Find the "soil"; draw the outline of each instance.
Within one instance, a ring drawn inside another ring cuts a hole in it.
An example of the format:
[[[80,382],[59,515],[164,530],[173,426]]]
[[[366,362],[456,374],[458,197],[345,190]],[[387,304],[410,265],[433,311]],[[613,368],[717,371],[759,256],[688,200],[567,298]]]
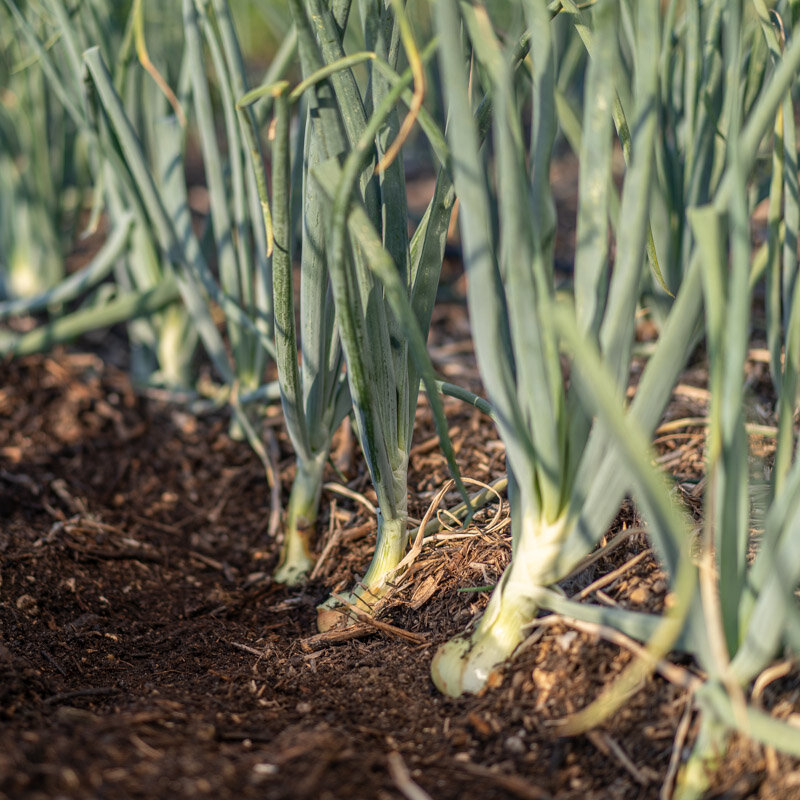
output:
[[[122,368],[96,354],[114,349],[94,341],[93,352],[65,351],[0,364],[0,798],[397,798],[442,800],[660,798],[695,737],[696,720],[687,691],[656,674],[620,710],[589,734],[568,738],[558,733],[558,720],[590,703],[632,659],[629,650],[554,617],[540,619],[525,646],[482,694],[452,701],[437,693],[428,674],[434,648],[471,624],[511,555],[506,500],[490,503],[465,531],[450,530],[425,543],[412,567],[377,615],[378,625],[362,623],[337,640],[316,635],[315,607],[333,591],[345,590],[366,567],[374,544],[374,524],[361,499],[374,500],[363,465],[346,430],[339,436],[322,503],[317,550],[324,555],[312,581],[293,591],[271,582],[279,541],[270,533],[271,497],[263,467],[246,443],[231,440],[223,413],[199,414],[151,394],[135,392]],[[658,609],[666,584],[631,504],[624,504],[604,543],[617,545],[564,585],[571,594],[616,570],[616,575],[586,591],[588,601]],[[800,763],[738,739],[712,782],[712,798],[800,798]],[[431,351],[438,370],[453,381],[479,391],[458,270],[451,266],[431,335]],[[446,408],[463,475],[486,484],[504,475],[504,451],[492,426],[476,409],[448,399]],[[423,397],[410,463],[410,512],[419,520],[449,478]],[[663,430],[657,441],[660,461],[691,505],[702,487],[703,429],[689,424]],[[702,354],[698,354],[667,412],[670,420],[703,416],[706,398]],[[276,408],[267,408],[261,423],[285,502],[292,477],[292,455]],[[800,709],[800,679],[795,671],[766,688],[763,704],[785,719]],[[765,365],[754,360],[751,385],[763,392]],[[439,508],[456,506],[459,496],[450,490]],[[688,671],[695,668],[677,653],[673,660]]]

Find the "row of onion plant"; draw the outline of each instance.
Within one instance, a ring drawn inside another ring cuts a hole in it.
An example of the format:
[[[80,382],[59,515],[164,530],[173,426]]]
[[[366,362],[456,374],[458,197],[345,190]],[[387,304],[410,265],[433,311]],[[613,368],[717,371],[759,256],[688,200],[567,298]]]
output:
[[[671,648],[691,653],[705,674],[688,682],[701,716],[700,732],[678,788],[684,798],[703,794],[709,766],[735,729],[800,756],[800,735],[747,700],[762,689],[781,646],[797,652],[800,633],[793,592],[800,577],[800,473],[794,420],[800,364],[800,309],[797,280],[798,203],[794,87],[800,60],[794,1],[769,10],[762,0],[622,3],[520,0],[503,5],[437,0],[432,7],[436,39],[419,49],[403,3],[360,4],[356,28],[349,0],[288,2],[294,26],[262,87],[250,93],[227,0],[182,0],[185,38],[171,114],[162,87],[149,100],[158,113],[137,115],[125,99],[126,67],[115,74],[100,49],[90,48],[54,0],[45,0],[63,40],[50,49],[12,0],[4,0],[72,121],[95,148],[95,173],[115,226],[93,263],[34,300],[0,307],[7,314],[70,301],[117,268],[129,281],[104,306],[107,321],[153,315],[180,297],[184,340],[201,339],[244,433],[266,461],[263,445],[242,401],[271,396],[262,381],[267,356],[275,355],[282,408],[297,462],[277,580],[299,584],[313,566],[311,537],[334,432],[351,413],[378,501],[375,553],[365,575],[345,597],[333,597],[319,608],[320,629],[372,609],[401,568],[408,544],[408,459],[421,381],[427,392],[450,468],[459,481],[434,372],[425,349],[450,219],[457,196],[470,316],[478,362],[507,458],[513,556],[475,627],[439,648],[432,666],[433,681],[447,695],[479,691],[521,642],[540,610],[608,624],[648,644],[643,655],[601,699],[565,722],[563,733],[583,731],[622,701]],[[604,536],[626,493],[641,507],[653,545],[669,576],[669,601],[662,615],[575,602],[557,586]],[[692,521],[654,465],[648,443],[693,347],[704,337],[711,394],[703,531],[695,542]],[[770,370],[777,394],[777,452],[757,520],[751,507],[744,377],[755,292],[764,284]],[[560,131],[576,153],[580,166],[575,263],[568,300],[555,291],[555,239],[558,222],[548,176]],[[416,119],[439,163],[434,196],[414,235],[409,236],[400,146]],[[186,134],[179,108],[197,128],[208,185],[210,226],[202,237],[193,228],[186,189]],[[30,334],[3,334],[8,350],[22,353],[83,329],[85,308]],[[637,355],[635,322],[645,295],[660,326],[631,400],[626,393]],[[427,71],[436,63],[441,73],[447,118],[438,120],[422,106]],[[759,201],[768,202],[768,240],[751,262],[750,217]],[[296,320],[293,269],[296,222],[300,222],[299,326]],[[207,57],[219,92],[226,146],[220,148]],[[267,119],[272,143],[269,191],[258,126]],[[147,254],[159,272],[144,279],[133,272]],[[299,54],[301,83],[279,80]],[[568,83],[579,74],[584,84],[579,112]],[[92,93],[75,77],[81,57],[91,76]],[[132,42],[142,23],[135,3],[130,23]],[[621,181],[614,169],[617,145],[626,161]],[[210,310],[215,304],[224,312],[224,338]],[[763,529],[754,559],[753,524]],[[758,170],[769,152],[767,178]]]

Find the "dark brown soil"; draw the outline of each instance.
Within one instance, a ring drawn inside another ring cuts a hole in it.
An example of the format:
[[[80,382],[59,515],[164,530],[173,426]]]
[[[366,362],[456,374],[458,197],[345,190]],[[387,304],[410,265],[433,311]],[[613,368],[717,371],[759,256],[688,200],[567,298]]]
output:
[[[590,735],[562,739],[553,721],[584,706],[630,662],[628,651],[560,623],[541,625],[507,671],[483,695],[452,701],[437,694],[428,675],[433,648],[467,626],[486,601],[486,592],[461,590],[494,584],[510,554],[505,506],[489,505],[464,536],[426,543],[409,576],[380,614],[384,630],[362,627],[358,636],[336,643],[315,639],[315,607],[331,590],[345,588],[367,564],[375,531],[361,504],[330,489],[323,496],[318,550],[333,542],[314,580],[304,590],[290,591],[269,581],[278,550],[269,533],[270,495],[261,465],[246,444],[230,440],[223,415],[202,416],[134,393],[124,374],[95,356],[61,353],[0,365],[0,798],[433,798],[437,800],[659,798],[675,748],[683,755],[694,733],[687,693],[658,676],[649,680],[623,710]],[[714,783],[716,797],[800,798],[800,772],[794,762],[739,741]],[[504,474],[503,449],[489,423],[474,409],[449,400],[447,408],[464,475],[487,482]],[[439,369],[454,380],[478,388],[463,309],[440,306],[431,347]],[[419,519],[448,476],[423,407],[411,460],[411,514]],[[665,576],[648,553],[592,598],[634,605],[659,604]],[[702,467],[703,431],[691,428],[661,435],[663,461],[690,500]],[[331,470],[328,478],[370,498],[367,476],[344,436],[336,452],[344,477]],[[293,464],[277,410],[263,419],[286,497]],[[786,716],[799,710],[800,685],[795,674],[769,687],[764,699]],[[637,533],[592,567],[592,580],[647,550]],[[677,392],[670,416],[696,416],[699,398]],[[637,524],[634,511],[624,507],[609,536]]]

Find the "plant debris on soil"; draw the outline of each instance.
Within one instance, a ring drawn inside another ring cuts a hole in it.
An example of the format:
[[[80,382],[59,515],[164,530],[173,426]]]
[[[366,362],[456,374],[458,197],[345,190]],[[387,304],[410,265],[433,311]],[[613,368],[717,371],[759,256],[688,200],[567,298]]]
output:
[[[559,719],[586,706],[621,673],[632,657],[630,649],[560,618],[541,617],[511,664],[496,674],[483,694],[453,700],[436,693],[428,673],[434,648],[473,622],[510,557],[509,513],[503,496],[487,505],[464,531],[445,512],[460,501],[450,490],[432,512],[442,521],[441,533],[428,538],[376,617],[344,632],[317,635],[314,608],[332,591],[344,591],[368,565],[376,527],[366,504],[376,500],[348,429],[338,435],[318,525],[320,562],[306,587],[292,591],[271,582],[279,544],[270,533],[271,496],[262,465],[246,443],[231,440],[223,413],[201,415],[133,389],[123,371],[94,354],[62,351],[0,364],[0,798],[394,798],[446,800],[664,798],[693,740],[695,717],[687,690],[657,674],[597,730],[570,739],[559,735]],[[626,503],[608,533],[605,550],[561,586],[587,602],[660,610],[667,578],[651,553],[634,508]],[[705,374],[700,360],[684,377],[657,437],[658,459],[690,507],[699,509],[703,480]],[[800,798],[799,762],[739,738],[712,782],[714,798]],[[449,398],[446,409],[463,476],[487,484],[505,475],[504,450],[490,421],[473,407]],[[480,392],[463,303],[438,304],[430,344],[436,367],[448,379]],[[449,479],[423,396],[410,461],[410,514],[419,521]],[[262,426],[286,500],[294,463],[277,408],[266,410]],[[800,682],[796,670],[767,685],[760,702],[774,714],[789,719],[800,709]],[[751,383],[756,401],[767,383],[756,359]],[[683,672],[697,668],[675,653]]]

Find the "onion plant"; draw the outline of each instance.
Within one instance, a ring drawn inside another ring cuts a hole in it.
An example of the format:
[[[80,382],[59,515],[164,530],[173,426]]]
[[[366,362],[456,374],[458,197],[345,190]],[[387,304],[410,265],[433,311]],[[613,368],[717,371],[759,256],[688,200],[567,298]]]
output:
[[[411,241],[408,237],[403,168],[393,151],[403,130],[395,105],[413,80],[416,92],[412,105],[420,106],[423,76],[422,65],[400,3],[362,7],[363,39],[368,55],[366,85],[360,86],[342,44],[350,3],[335,3],[330,11],[314,0],[305,6],[296,0],[291,3],[305,79],[310,86],[309,150],[316,153],[310,164],[307,194],[325,199],[326,213],[317,217],[317,204],[304,207],[307,238],[326,243],[324,253],[336,315],[336,325],[346,363],[346,375],[359,438],[379,502],[375,553],[365,575],[348,599],[366,611],[380,597],[405,554],[407,543],[407,479],[408,457],[421,375],[425,377],[423,335],[429,327],[454,194],[448,176],[442,171],[430,208]],[[287,338],[282,384],[287,418],[299,419],[310,397],[300,389],[294,343]],[[318,624],[322,630],[343,620],[333,597],[319,609]],[[303,329],[303,369],[310,355],[312,369],[318,369],[314,350],[307,351],[307,334],[319,342],[319,330]],[[401,78],[394,72],[402,44],[413,66]],[[445,428],[431,372],[426,375],[441,429]],[[416,334],[413,345],[408,340],[409,329]],[[324,328],[324,352],[330,353]]]
[[[269,289],[268,238],[255,174],[250,167],[250,126],[241,125],[235,114],[235,98],[245,91],[242,63],[225,3],[218,3],[213,26],[206,5],[187,2],[183,5],[186,42],[182,71],[188,82],[188,107],[196,116],[209,188],[212,246],[209,250],[193,230],[187,194],[184,163],[185,132],[176,116],[163,120],[160,133],[161,180],[155,180],[140,139],[98,50],[90,49],[84,55],[107,124],[120,143],[127,177],[141,202],[161,252],[175,265],[177,283],[187,310],[230,397],[237,398],[259,388],[266,354],[273,351],[271,335],[271,293]],[[226,103],[225,128],[229,143],[227,164],[230,178],[223,173],[225,163],[218,146],[202,45],[206,44]],[[231,348],[230,356],[210,314],[210,301],[219,305],[224,315]],[[219,281],[211,269],[207,254],[216,259]],[[246,420],[238,419],[249,430]]]
[[[300,36],[295,31],[290,41],[293,49],[301,38],[300,56],[305,79],[292,91],[287,81],[274,82],[269,72],[263,85],[249,93],[238,103],[243,109],[266,99],[260,108],[274,111],[272,134],[272,224],[274,243],[272,262],[276,360],[284,418],[296,457],[296,470],[286,511],[282,546],[274,580],[290,585],[301,584],[313,566],[312,541],[322,490],[323,472],[330,453],[333,435],[351,408],[351,404],[330,281],[323,201],[310,175],[318,165],[346,149],[347,144],[330,79],[335,72],[375,56],[363,51],[338,62],[323,64],[302,6],[295,4],[290,8],[295,19],[300,21]],[[293,273],[293,236],[296,208],[302,211],[300,274],[299,327],[296,321]],[[349,13],[349,3],[340,3],[333,14],[340,45]],[[293,149],[290,134],[291,113],[298,104],[303,124]]]
[[[108,54],[124,51],[125,32],[130,10],[130,3],[110,3],[106,0],[89,0],[80,4],[50,3],[0,3],[0,157],[3,163],[0,172],[0,282],[0,294],[22,298],[51,289],[64,275],[64,260],[84,222],[82,216],[90,201],[90,190],[98,176],[85,125],[62,101],[62,91],[79,92],[81,77],[73,43],[88,47],[87,41],[102,44]],[[37,47],[31,45],[31,38],[45,45],[48,60],[45,66]],[[96,213],[89,222],[89,231],[97,224]],[[60,27],[68,21],[69,37]],[[59,85],[53,85],[54,74],[60,75]]]
[[[322,201],[308,173],[331,154],[331,148],[322,132],[327,128],[335,132],[338,120],[334,106],[320,106],[318,96],[329,94],[329,87],[320,86],[315,89],[306,116],[303,139],[301,185],[294,188],[302,193],[302,245],[300,265],[299,337],[295,317],[292,247],[292,215],[290,147],[290,105],[286,84],[274,85],[275,109],[272,168],[272,213],[275,245],[272,260],[276,356],[284,418],[296,455],[296,471],[287,507],[282,548],[274,580],[291,585],[301,583],[313,566],[312,537],[322,491],[323,471],[330,452],[333,435],[351,408],[328,274]],[[302,360],[298,364],[298,344]]]
[[[41,69],[18,36],[17,27],[9,11],[4,6],[0,8],[0,128],[0,297],[27,297],[49,289],[63,277],[63,252],[69,247],[78,222],[78,214],[89,177],[83,138],[54,96]],[[29,22],[39,30],[44,26],[30,6],[27,11]]]
[[[590,236],[589,220],[608,187],[607,172],[588,185],[583,178],[603,161],[586,155],[609,135],[612,81],[598,81],[604,70],[601,43],[615,43],[614,3],[596,3],[592,15],[594,46],[588,69],[581,158],[582,168],[574,310],[553,301],[549,275],[524,300],[535,325],[516,327],[518,286],[537,282],[536,237],[542,214],[534,214],[537,191],[523,184],[516,207],[505,199],[517,171],[503,168],[510,154],[524,152],[514,133],[516,113],[495,120],[500,246],[496,265],[487,189],[473,136],[464,136],[458,147],[465,173],[456,172],[470,285],[495,283],[499,307],[493,316],[486,311],[485,290],[479,304],[470,299],[479,358],[508,452],[514,555],[475,631],[444,646],[434,659],[433,674],[438,687],[451,694],[480,689],[492,669],[512,651],[538,606],[609,623],[650,642],[650,660],[639,664],[602,701],[567,721],[563,733],[575,733],[595,723],[630,692],[655,659],[674,647],[693,653],[708,678],[692,686],[701,716],[700,733],[680,779],[677,797],[700,797],[707,788],[708,768],[722,756],[729,733],[735,729],[794,755],[800,753],[800,734],[745,700],[751,680],[758,692],[768,680],[768,668],[782,646],[797,649],[798,484],[800,468],[793,453],[794,430],[784,417],[796,407],[793,291],[778,293],[784,324],[773,322],[778,335],[779,421],[787,427],[788,453],[775,462],[772,491],[755,560],[748,560],[752,548],[744,378],[754,287],[761,268],[758,258],[751,266],[749,220],[753,203],[760,198],[754,165],[775,119],[785,122],[800,59],[800,43],[784,20],[786,47],[782,55],[764,4],[755,2],[773,61],[760,70],[753,66],[753,28],[745,23],[744,3],[687,8],[682,22],[699,41],[711,21],[722,43],[720,58],[717,105],[695,95],[692,101],[712,112],[710,123],[725,144],[707,164],[704,202],[684,206],[681,225],[688,229],[682,279],[662,333],[629,406],[624,401],[625,373],[618,348],[629,351],[628,336],[614,343],[612,311],[622,292],[630,224],[637,224],[636,260],[641,271],[645,252],[646,210],[637,217],[625,201],[641,176],[638,158],[649,125],[638,115],[658,107],[656,75],[640,75],[645,53],[657,46],[658,4],[640,4],[633,21],[634,105],[630,164],[624,180],[614,273],[591,286],[585,267],[607,257],[584,249],[585,241],[604,248],[606,219],[598,214],[602,238]],[[645,438],[656,422],[681,364],[697,318],[700,294],[706,306],[705,329],[712,396],[702,552],[698,571],[688,559],[690,521],[673,506],[646,455]],[[583,606],[544,586],[558,580],[603,530],[625,487],[644,510],[657,552],[669,572],[672,593],[667,616]],[[788,193],[795,179],[783,170],[793,159],[779,152],[773,163],[771,213],[773,242],[767,266],[780,270],[769,280],[794,289],[797,250],[779,246],[797,236],[796,216]],[[458,27],[457,3],[437,3],[443,70],[452,110],[466,97],[462,50],[443,36]],[[479,7],[462,5],[463,20],[477,58],[498,70],[491,83],[500,115],[505,59],[485,50],[492,31]],[[569,387],[564,394],[556,361],[533,381],[530,353],[546,349],[529,338],[525,350],[517,346],[524,333],[570,359]],[[541,87],[547,75],[536,55],[546,53],[547,26],[530,3],[534,87]],[[524,208],[535,245],[520,250],[520,222],[513,228],[513,208]],[[564,444],[542,451],[536,426],[543,417]],[[544,105],[534,95],[533,170]],[[559,478],[561,499],[547,515],[548,479]],[[494,323],[504,337],[489,353],[481,348]],[[515,233],[513,253],[526,258],[503,261],[503,237]],[[450,129],[453,148],[469,117],[462,112],[463,125]],[[540,385],[550,390],[534,406],[529,398]],[[775,144],[795,151],[794,135]],[[752,95],[748,74],[761,75]],[[647,183],[637,185],[646,206]],[[675,4],[666,10],[675,19]]]
[[[692,210],[689,219],[704,262],[704,292],[711,401],[701,587],[704,625],[709,644],[707,656],[700,661],[709,678],[694,698],[702,716],[692,755],[683,770],[676,797],[689,798],[704,796],[710,769],[718,762],[733,729],[797,756],[800,752],[800,736],[795,727],[779,721],[746,700],[745,690],[761,693],[770,667],[783,648],[796,655],[800,644],[795,592],[800,576],[797,565],[800,552],[800,461],[796,456],[795,417],[798,367],[796,282],[798,233],[795,114],[790,82],[776,79],[800,59],[800,37],[796,32],[797,14],[795,4],[779,4],[779,15],[771,18],[764,2],[754,2],[769,55],[764,71],[770,90],[785,93],[772,108],[775,118],[769,209],[768,299],[779,434],[769,501],[755,522],[749,498],[752,481],[744,414],[746,389],[744,378],[754,293],[748,198],[748,171],[754,157],[744,132],[746,94],[731,93],[727,117],[729,145],[725,167],[731,190],[718,202]],[[748,56],[741,34],[745,3],[727,4],[722,31],[724,66],[732,78],[745,72]],[[759,523],[764,525],[754,560],[751,531]]]
[[[764,3],[757,0],[751,4],[767,63],[761,66],[762,84],[755,98],[749,97],[744,76],[753,70],[752,28],[746,24],[747,5],[726,2],[724,19],[720,20],[721,58],[726,92],[719,123],[728,143],[720,170],[720,186],[708,203],[688,209],[685,221],[692,239],[692,270],[701,265],[711,403],[708,429],[707,476],[696,596],[689,609],[679,647],[695,656],[706,678],[692,689],[701,724],[689,758],[680,771],[674,796],[683,800],[705,796],[713,769],[722,761],[732,731],[796,756],[800,754],[800,736],[796,727],[765,712],[759,698],[769,681],[795,663],[799,646],[797,598],[800,517],[800,465],[795,452],[793,419],[797,402],[794,281],[798,258],[795,244],[788,250],[783,243],[797,240],[798,224],[793,192],[797,145],[789,117],[794,117],[792,89],[800,62],[800,37],[791,37],[791,7],[781,5],[772,19]],[[747,391],[745,377],[755,294],[766,268],[768,302],[775,303],[768,315],[777,398],[778,445],[765,509],[752,500],[752,487],[764,481],[763,476],[752,474],[745,414]],[[751,259],[750,217],[760,194],[753,191],[753,167],[770,121],[774,119],[769,197],[769,237],[766,260]],[[623,417],[610,403],[607,413],[600,408],[598,387],[604,379],[596,361],[592,366],[592,390],[584,392],[584,401],[619,429]],[[568,732],[576,732],[601,718],[597,706],[568,722]],[[686,538],[675,526],[661,529],[677,545]],[[575,340],[568,327],[562,325],[564,335]],[[785,36],[785,53],[778,32]],[[692,24],[704,24],[697,16]]]
[[[362,262],[347,274],[341,242],[346,234],[344,220],[330,227],[320,212],[317,233],[327,238],[326,259],[335,303],[339,334],[347,361],[347,374],[359,440],[368,463],[378,498],[378,530],[374,557],[362,583],[368,597],[378,597],[388,572],[400,563],[407,543],[407,461],[418,383],[408,379],[402,336],[382,296],[382,288]],[[334,100],[336,116],[329,113],[309,128],[310,135],[320,141],[319,162],[357,148],[366,128],[368,114],[387,92],[386,83],[373,70],[363,95],[350,68],[332,73],[325,83],[315,85],[312,110]],[[401,268],[409,263],[404,183],[400,162],[396,162],[378,178],[372,175],[375,164],[400,126],[394,111],[379,131],[373,131],[367,145],[367,157],[357,165],[358,192],[367,205],[368,213]],[[341,3],[331,12],[314,0],[304,8],[298,1],[290,4],[298,34],[305,76],[345,57],[342,41],[350,3]],[[364,18],[364,41],[368,49],[394,67],[399,53],[399,39],[393,17],[385,8],[373,7]],[[328,604],[318,615],[320,630],[342,618]],[[320,195],[320,185],[312,183],[309,191]]]
[[[86,162],[95,185],[93,209],[88,225],[92,230],[105,210],[111,229],[132,228],[127,247],[109,264],[115,281],[101,285],[86,299],[81,294],[106,276],[93,269],[90,282],[71,277],[48,298],[54,317],[22,342],[18,337],[10,337],[9,352],[29,352],[33,346],[53,346],[64,336],[72,337],[104,325],[128,321],[134,376],[138,381],[184,387],[190,383],[190,366],[196,335],[179,300],[171,267],[154,240],[142,202],[120,159],[116,143],[108,127],[96,118],[84,84],[81,52],[91,44],[99,45],[114,67],[114,79],[126,99],[128,113],[135,118],[154,155],[162,152],[156,127],[167,106],[162,90],[149,78],[142,80],[140,63],[131,63],[136,54],[145,59],[143,12],[140,1],[124,9],[95,0],[71,11],[65,4],[49,0],[40,5],[41,25],[31,18],[31,5],[26,6],[24,15],[12,0],[3,3],[14,21],[16,31],[32,62],[43,74],[54,107],[59,109],[86,147]],[[160,44],[173,44],[176,27],[157,25]],[[34,297],[32,306],[5,307],[5,313],[25,313],[41,303]],[[161,179],[160,169],[169,163],[166,157],[160,162],[151,158],[150,169]]]
[[[557,124],[554,89],[556,59],[549,11],[538,3],[518,4],[531,35],[530,149],[524,141],[517,88],[510,71],[510,59],[495,34],[485,7],[442,1],[435,6],[441,65],[452,121],[448,131],[460,208],[461,231],[468,282],[468,299],[479,365],[507,452],[513,555],[481,620],[470,636],[457,638],[438,650],[433,665],[434,681],[442,691],[454,695],[482,688],[491,670],[507,658],[525,636],[525,626],[537,612],[536,588],[555,582],[602,536],[627,487],[607,451],[605,430],[594,425],[575,398],[575,383],[565,389],[556,330],[549,321],[548,308],[555,302],[553,245],[556,219],[548,178]],[[624,181],[614,269],[610,271],[608,243],[612,146],[611,110],[619,60],[615,3],[597,3],[593,9],[594,45],[587,73],[581,159],[582,164],[574,283],[579,325],[597,343],[618,387],[628,381],[638,289],[643,276],[656,115],[657,72],[651,56],[658,43],[658,10],[647,3],[639,8],[634,66],[632,157]],[[487,179],[468,105],[469,95],[459,30],[463,24],[476,61],[482,66],[494,105],[493,126],[496,191]],[[671,363],[648,387],[646,428],[654,423],[652,411],[664,406],[685,354],[684,328],[673,344]]]
[[[508,454],[513,556],[475,630],[444,645],[433,660],[433,680],[442,691],[453,695],[481,689],[492,670],[506,659],[525,636],[525,626],[542,606],[567,611],[574,616],[609,621],[633,635],[647,638],[656,630],[654,618],[572,603],[545,587],[565,576],[601,537],[633,480],[606,425],[587,411],[579,370],[564,381],[560,336],[549,309],[554,305],[552,245],[555,221],[547,179],[556,126],[553,37],[548,13],[538,3],[522,2],[518,5],[532,36],[530,146],[523,139],[517,87],[510,78],[508,54],[496,39],[487,9],[476,4],[442,0],[435,5],[443,78],[453,123],[447,128],[450,147],[460,155],[454,162],[471,316],[479,364]],[[660,177],[653,167],[659,134],[660,109],[675,98],[662,96],[655,54],[664,51],[667,62],[680,42],[664,31],[658,2],[639,3],[635,10],[609,2],[597,2],[588,13],[564,2],[577,25],[587,26],[592,38],[579,143],[581,166],[574,285],[576,331],[595,347],[621,398],[629,376],[638,293],[645,275],[651,188]],[[701,300],[701,260],[692,242],[684,251],[669,315],[626,414],[647,436],[656,426],[695,335]],[[462,27],[494,101],[494,180],[489,179],[470,117],[464,50],[456,32]],[[783,64],[770,81],[760,82],[741,138],[751,170],[763,136],[788,84],[790,66]],[[632,136],[618,214],[613,214],[611,124],[617,98]],[[699,183],[706,198],[729,197],[730,185],[723,166],[676,182],[675,213],[687,214],[689,186]],[[659,553],[676,581],[679,543],[665,535],[657,540]],[[748,85],[740,75],[727,74],[718,89],[726,97]],[[616,249],[612,270],[608,241],[609,222],[614,229]],[[719,143],[710,136],[704,146],[714,155]],[[709,99],[693,95],[694,112]],[[623,83],[629,69],[634,77],[632,86]],[[728,118],[716,108],[716,125]],[[630,59],[625,70],[619,69],[623,57]]]

